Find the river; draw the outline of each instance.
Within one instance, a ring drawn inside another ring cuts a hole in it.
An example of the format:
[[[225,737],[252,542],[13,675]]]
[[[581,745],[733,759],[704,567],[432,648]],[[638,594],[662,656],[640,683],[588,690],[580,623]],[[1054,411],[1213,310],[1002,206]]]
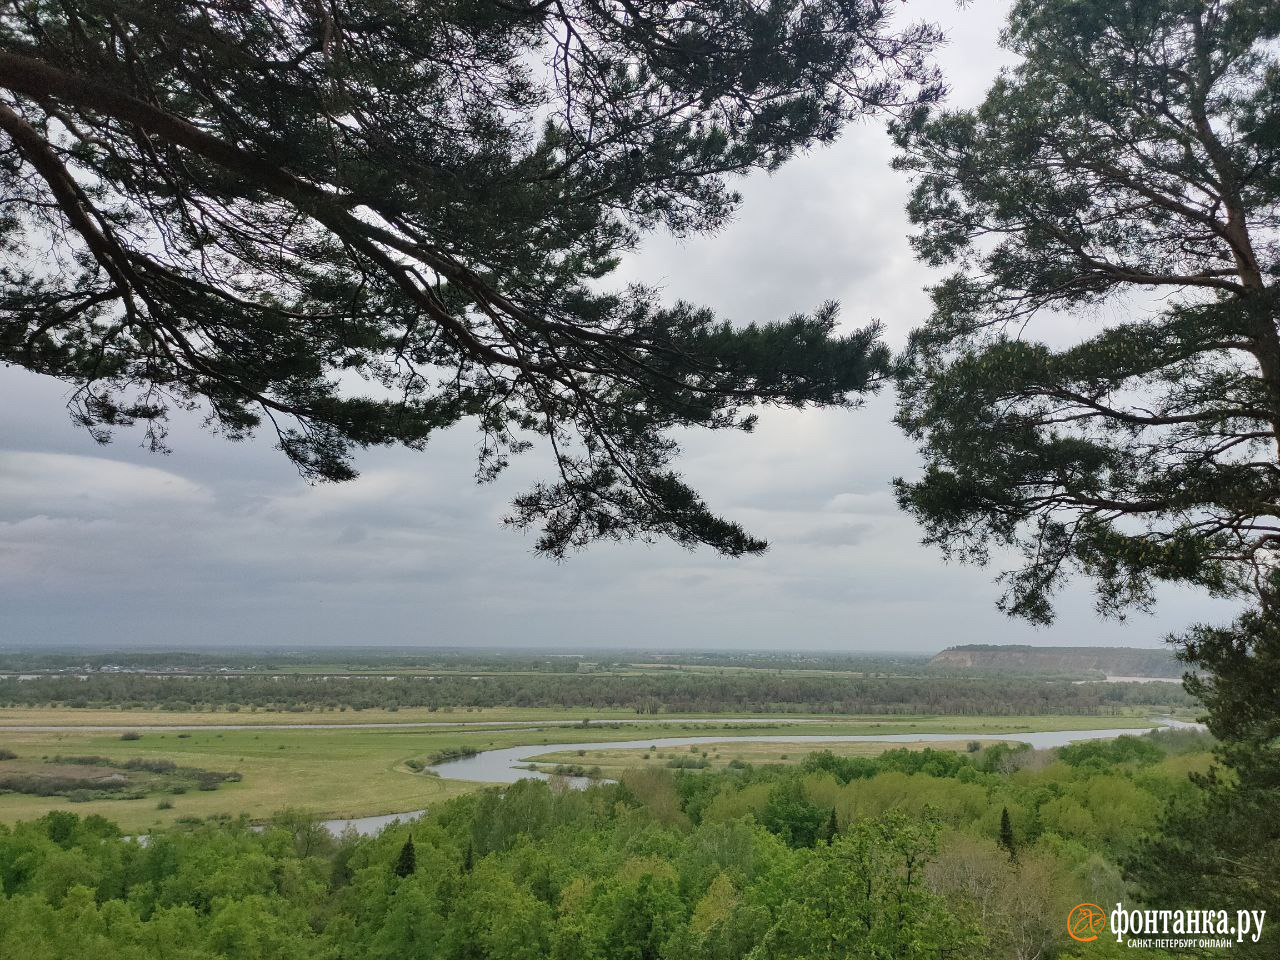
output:
[[[716,743],[750,742],[812,744],[859,742],[903,743],[984,740],[1023,742],[1036,749],[1048,749],[1086,740],[1109,739],[1125,735],[1141,735],[1151,732],[1151,728],[1114,728],[1110,729],[998,734],[983,732],[926,733],[867,735],[772,735],[661,737],[638,740],[525,745],[483,751],[473,756],[437,764],[430,769],[445,778],[490,784],[510,784],[526,778],[550,779],[549,775],[524,768],[532,757],[552,753],[581,750],[666,748]],[[419,810],[398,814],[324,821],[324,825],[335,834],[350,828],[361,834],[375,834],[392,821],[413,819],[426,811]],[[1168,728],[1203,728],[1198,724],[1161,717],[1157,722]],[[591,782],[583,778],[567,778],[571,785],[581,787]]]

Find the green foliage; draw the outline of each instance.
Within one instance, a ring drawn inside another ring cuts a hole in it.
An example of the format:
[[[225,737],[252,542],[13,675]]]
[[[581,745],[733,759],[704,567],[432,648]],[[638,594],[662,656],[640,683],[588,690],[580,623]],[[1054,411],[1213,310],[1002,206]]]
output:
[[[397,877],[404,878],[413,875],[416,870],[416,857],[411,834],[401,848],[394,867],[394,872]]]
[[[781,781],[770,790],[767,802],[761,813],[760,823],[790,846],[797,847],[813,847],[819,838],[831,814],[807,799],[800,781],[791,777]]]
[[[937,850],[937,827],[915,822],[899,815],[890,815],[880,820],[860,822],[833,842],[817,849],[759,945],[748,956],[749,960],[844,960],[897,960],[901,958],[940,958],[978,948],[982,938],[974,926],[950,913],[943,900],[927,890],[924,867]]]
[[[999,838],[1000,844],[1011,860],[1017,861],[1017,848],[1011,819],[1008,808],[1004,807],[1001,812]]]
[[[27,680],[0,677],[0,702],[35,705],[64,704],[79,696],[86,707],[129,705],[187,711],[194,705],[223,706],[229,702],[276,710],[356,708],[491,706],[550,706],[634,709],[637,702],[655,702],[666,712],[738,711],[745,712],[901,713],[975,715],[1101,713],[1156,703],[1165,709],[1192,707],[1197,701],[1173,684],[1080,684],[1061,678],[1030,684],[1016,675],[998,674],[976,677],[937,676],[922,663],[898,665],[893,676],[867,676],[853,664],[856,674],[811,675],[797,671],[739,671],[723,675],[698,671],[619,672],[612,674],[529,674],[513,663],[510,670],[496,672],[490,663],[485,675],[398,676],[392,682],[379,677],[290,675],[163,677],[129,674],[95,674],[84,680],[59,675]]]
[[[1115,0],[1021,0],[1013,7],[1005,42],[1020,64],[1002,73],[978,108],[918,116],[898,127],[901,166],[916,179],[909,209],[920,259],[960,269],[933,289],[933,317],[913,335],[901,363],[899,424],[920,443],[927,465],[921,480],[897,483],[900,502],[922,522],[929,541],[964,559],[986,562],[992,550],[1020,550],[1022,566],[1005,573],[1004,609],[1040,622],[1052,619],[1052,594],[1072,572],[1094,580],[1099,609],[1110,614],[1149,604],[1156,581],[1191,583],[1216,594],[1252,594],[1257,571],[1269,569],[1280,497],[1276,447],[1280,421],[1280,336],[1276,329],[1280,130],[1276,47],[1280,14],[1271,0]],[[1084,336],[1064,339],[1058,317],[1081,318]]]
[[[711,765],[709,759],[703,757],[693,756],[677,756],[667,760],[666,767],[677,769],[703,769],[707,768]]]
[[[1130,869],[1151,897],[1212,897],[1252,904],[1274,916],[1280,909],[1280,880],[1274,867],[1280,856],[1280,648],[1280,620],[1272,586],[1260,611],[1247,612],[1228,628],[1197,627],[1184,638],[1184,657],[1207,670],[1188,683],[1206,703],[1208,727],[1220,740],[1216,753],[1217,765],[1206,774],[1194,777],[1198,790],[1169,804],[1158,831],[1131,860]],[[1248,955],[1274,956],[1279,938],[1272,928],[1258,944],[1239,944]]]
[[[1162,759],[1164,753],[1158,745],[1148,738],[1128,736],[1107,740],[1084,741],[1061,748],[1058,752],[1061,761],[1074,766],[1090,765],[1101,769],[1118,765],[1132,764],[1138,766],[1153,764]]]
[[[422,956],[440,960],[814,960],[936,960],[970,955],[999,960],[1058,955],[1066,948],[1065,911],[1080,901],[1136,903],[1110,857],[1155,824],[1160,797],[1186,791],[1158,764],[1070,765],[1049,754],[1011,773],[982,771],[978,758],[963,753],[947,764],[893,752],[846,769],[820,754],[797,766],[686,773],[650,767],[618,783],[559,793],[538,780],[441,803],[408,827],[393,825],[374,837],[333,837],[310,817],[285,810],[258,833],[245,820],[190,825],[137,843],[102,819],[59,812],[12,828],[0,827],[0,956],[117,956],[135,960],[231,958],[385,960]],[[1016,864],[1000,844],[1003,821],[1018,832]],[[1068,835],[1069,807],[1099,826]]]
[[[476,756],[479,752],[476,748],[467,746],[445,748],[431,754],[424,762],[428,765],[434,765],[454,760]]]
[[[893,26],[883,3],[782,0],[761,10],[724,0],[684,6],[461,2],[430,6],[351,0],[339,12],[317,5],[23,0],[0,21],[0,84],[11,98],[0,118],[6,136],[1,359],[72,383],[74,416],[104,443],[113,428],[143,421],[151,447],[164,448],[167,410],[204,405],[212,427],[236,439],[264,425],[305,477],[349,480],[354,450],[392,443],[420,450],[436,431],[470,417],[482,431],[478,477],[490,480],[540,437],[557,460],[556,479],[517,499],[509,522],[542,525],[539,549],[558,555],[596,539],[665,536],[739,555],[765,545],[711,511],[672,470],[674,427],[752,428],[754,404],[847,406],[883,379],[887,357],[874,328],[837,335],[835,307],[740,330],[689,304],[661,305],[651,289],[602,290],[601,282],[645,231],[661,226],[682,234],[722,226],[738,204],[729,180],[754,169],[774,169],[798,151],[833,139],[846,121],[927,102],[940,90],[927,56],[940,37],[930,25]],[[61,269],[39,269],[52,242]]]
[[[216,790],[222,783],[239,781],[243,776],[237,772],[222,772],[190,767],[179,767],[173,760],[135,757],[122,762],[99,756],[81,755],[77,756],[55,756],[45,761],[32,761],[0,767],[0,791],[46,796],[65,796],[77,802],[123,796],[134,799],[160,791],[179,792],[193,786],[206,791]]]

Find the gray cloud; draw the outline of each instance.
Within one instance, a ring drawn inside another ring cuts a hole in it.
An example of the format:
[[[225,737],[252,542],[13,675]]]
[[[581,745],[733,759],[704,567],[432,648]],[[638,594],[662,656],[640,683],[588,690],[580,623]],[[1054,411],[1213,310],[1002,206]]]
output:
[[[714,506],[772,541],[768,554],[736,561],[666,545],[604,545],[560,565],[532,555],[531,538],[500,527],[506,504],[549,466],[543,456],[522,457],[495,485],[474,484],[476,437],[464,424],[433,439],[425,453],[376,449],[361,458],[361,479],[341,486],[308,487],[265,439],[232,444],[201,431],[197,416],[174,418],[171,456],[150,456],[128,430],[103,448],[67,422],[64,386],[12,368],[0,370],[0,643],[217,645],[232,644],[602,644],[879,650],[932,649],[957,642],[1150,643],[1191,620],[1222,620],[1230,609],[1187,592],[1167,591],[1158,618],[1100,624],[1086,589],[1075,586],[1063,596],[1059,625],[1039,632],[996,613],[991,572],[945,564],[893,502],[888,481],[920,469],[911,445],[891,424],[893,397],[883,393],[858,411],[765,412],[755,434],[685,433],[683,470]],[[838,298],[851,328],[879,318],[894,347],[929,309],[923,287],[936,278],[913,260],[906,238],[905,182],[887,166],[892,151],[883,130],[869,123],[849,130],[839,143],[744,183],[741,215],[716,237],[652,237],[614,279],[659,283],[667,296],[705,304],[737,322],[775,319]],[[952,35],[942,59],[959,103],[978,98],[1003,55],[994,47],[1003,5],[956,6],[936,0],[911,7],[913,15],[942,20]]]
[[[793,537],[793,543],[841,547],[858,545],[865,542],[869,533],[874,529],[871,523],[847,523],[819,526]]]

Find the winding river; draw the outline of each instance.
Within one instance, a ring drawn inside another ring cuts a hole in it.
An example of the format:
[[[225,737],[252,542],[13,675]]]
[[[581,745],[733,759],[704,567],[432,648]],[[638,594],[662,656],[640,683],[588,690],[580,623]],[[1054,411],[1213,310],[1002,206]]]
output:
[[[429,768],[443,778],[489,784],[510,784],[526,778],[550,779],[550,775],[525,768],[532,757],[553,753],[582,750],[662,748],[743,742],[813,744],[861,742],[904,743],[981,740],[1023,742],[1036,749],[1055,748],[1075,742],[1151,733],[1153,729],[1144,727],[1019,733],[960,732],[864,735],[725,735],[648,738],[644,740],[531,744],[483,751],[473,756],[441,763]],[[375,833],[397,819],[405,820],[420,816],[424,811],[418,810],[399,814],[325,821],[325,826],[336,834],[348,829],[367,834]],[[1157,722],[1166,728],[1202,729],[1202,725],[1161,717]],[[581,787],[591,782],[585,778],[567,778],[572,785]]]

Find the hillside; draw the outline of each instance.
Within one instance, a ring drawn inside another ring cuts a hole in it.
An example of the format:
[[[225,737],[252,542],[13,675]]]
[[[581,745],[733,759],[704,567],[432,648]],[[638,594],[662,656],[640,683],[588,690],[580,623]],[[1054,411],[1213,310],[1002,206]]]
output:
[[[1087,647],[1035,647],[1027,645],[962,645],[945,649],[930,660],[930,666],[948,669],[1064,674],[1079,674],[1097,672],[1113,676],[1168,678],[1180,677],[1186,668],[1176,661],[1167,648]]]

